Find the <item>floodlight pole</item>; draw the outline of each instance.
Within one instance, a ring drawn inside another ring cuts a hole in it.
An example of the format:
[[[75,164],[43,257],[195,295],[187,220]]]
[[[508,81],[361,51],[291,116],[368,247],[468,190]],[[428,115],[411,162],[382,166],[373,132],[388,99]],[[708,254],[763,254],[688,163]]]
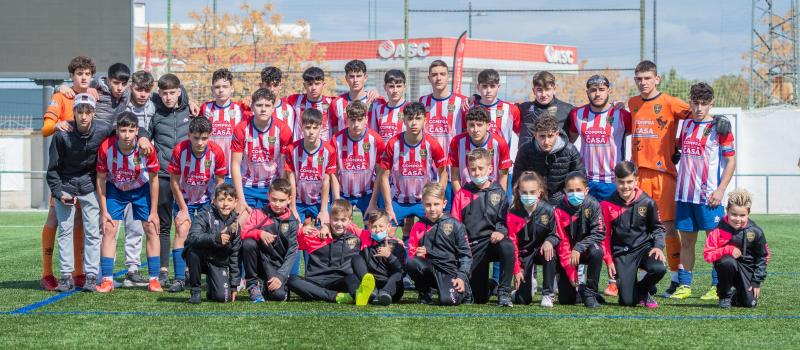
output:
[[[171,72],[171,62],[172,58],[171,41],[171,0],[167,0],[167,73]]]

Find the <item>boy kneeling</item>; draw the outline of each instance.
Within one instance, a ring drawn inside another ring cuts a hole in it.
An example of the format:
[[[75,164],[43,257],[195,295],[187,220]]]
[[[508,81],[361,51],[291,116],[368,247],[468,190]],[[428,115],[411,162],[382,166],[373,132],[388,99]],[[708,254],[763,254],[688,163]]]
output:
[[[304,226],[298,236],[299,249],[305,251],[308,257],[305,276],[289,276],[288,283],[290,290],[305,300],[321,300],[346,304],[352,304],[355,298],[358,305],[365,305],[373,291],[375,286],[374,276],[368,273],[364,275],[360,283],[353,271],[351,259],[360,253],[361,243],[357,234],[362,230],[352,223],[353,207],[349,202],[343,199],[336,199],[331,206],[331,221],[323,227],[318,229],[312,226]]]
[[[184,254],[189,270],[190,303],[198,305],[201,301],[201,274],[205,273],[207,277],[207,299],[222,302],[233,302],[236,298],[236,291],[241,278],[239,266],[239,251],[242,245],[240,230],[237,223],[238,214],[234,211],[237,204],[237,195],[233,186],[229,184],[222,184],[216,187],[212,204],[204,206],[196,213],[188,236],[185,242]]]
[[[288,297],[288,278],[297,256],[299,223],[290,210],[291,186],[288,179],[276,179],[270,185],[268,197],[268,205],[252,211],[243,232],[242,257],[244,263],[247,286],[251,301],[258,303],[265,301],[265,294],[267,299],[275,301],[285,301]]]

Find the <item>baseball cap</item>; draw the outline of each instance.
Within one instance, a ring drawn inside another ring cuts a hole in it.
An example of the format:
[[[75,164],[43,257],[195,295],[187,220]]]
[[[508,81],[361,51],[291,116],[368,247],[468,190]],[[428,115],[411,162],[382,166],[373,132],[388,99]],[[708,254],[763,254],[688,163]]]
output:
[[[93,109],[96,107],[96,101],[94,97],[90,94],[86,93],[82,93],[75,95],[75,96],[73,100],[73,109],[78,107],[78,106],[83,104],[87,105]]]

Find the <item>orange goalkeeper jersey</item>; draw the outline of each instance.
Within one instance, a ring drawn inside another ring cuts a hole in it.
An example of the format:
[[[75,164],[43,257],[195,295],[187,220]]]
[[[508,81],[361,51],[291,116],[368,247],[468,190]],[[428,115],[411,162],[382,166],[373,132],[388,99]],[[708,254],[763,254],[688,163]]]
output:
[[[671,162],[671,157],[675,150],[676,139],[677,135],[678,121],[691,117],[692,113],[688,104],[680,99],[662,92],[654,98],[644,99],[640,96],[632,97],[628,102],[628,106],[631,112],[632,120],[632,161],[641,167],[667,173],[677,177],[676,166]]]
[[[41,132],[44,137],[54,134],[55,130],[55,125],[60,121],[71,121],[74,119],[73,106],[73,98],[68,98],[59,92],[55,92],[52,96],[51,100],[44,115],[44,123]]]

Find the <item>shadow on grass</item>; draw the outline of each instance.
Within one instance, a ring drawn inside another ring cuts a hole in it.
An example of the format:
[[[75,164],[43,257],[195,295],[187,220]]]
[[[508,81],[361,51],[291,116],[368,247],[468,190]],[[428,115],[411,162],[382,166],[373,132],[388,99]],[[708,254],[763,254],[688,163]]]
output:
[[[42,290],[38,280],[34,280],[30,281],[4,281],[0,282],[0,289],[17,289],[38,290]]]
[[[669,304],[668,307],[685,308],[708,309],[719,309],[719,306],[715,303],[713,304]]]

